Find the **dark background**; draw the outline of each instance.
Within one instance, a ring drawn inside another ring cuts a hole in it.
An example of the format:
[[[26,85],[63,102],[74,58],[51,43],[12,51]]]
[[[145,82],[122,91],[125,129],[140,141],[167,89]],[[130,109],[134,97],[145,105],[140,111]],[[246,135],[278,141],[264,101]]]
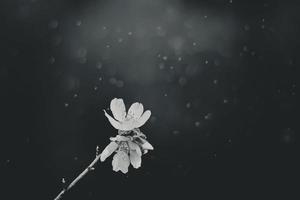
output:
[[[217,0],[203,1],[131,0],[127,1],[89,0],[43,0],[2,0],[0,4],[1,29],[0,34],[0,73],[1,109],[0,138],[1,199],[53,199],[62,188],[61,180],[64,176],[68,183],[79,174],[94,158],[97,144],[102,149],[109,143],[109,137],[117,134],[104,115],[102,109],[108,108],[110,101],[115,97],[123,98],[128,108],[131,103],[138,101],[153,112],[151,119],[141,128],[155,149],[143,157],[142,167],[136,170],[131,167],[126,175],[112,171],[110,157],[106,162],[97,164],[95,171],[85,177],[63,199],[137,199],[150,197],[160,199],[226,199],[235,197],[255,199],[277,197],[281,199],[293,199],[300,182],[297,176],[299,171],[296,128],[296,69],[299,64],[299,1],[269,0],[259,1]]]

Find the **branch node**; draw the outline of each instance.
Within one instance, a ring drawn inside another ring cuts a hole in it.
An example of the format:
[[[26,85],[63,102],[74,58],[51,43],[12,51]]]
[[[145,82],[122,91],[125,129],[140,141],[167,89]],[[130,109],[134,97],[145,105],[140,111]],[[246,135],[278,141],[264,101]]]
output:
[[[93,167],[88,167],[88,170],[91,171],[95,170],[95,168]]]
[[[97,144],[96,151],[96,158],[99,154],[100,149],[98,145]]]
[[[66,179],[63,177],[61,181],[63,190],[65,190],[67,188]]]
[[[54,200],[60,200],[67,191],[69,190],[80,180],[90,171],[94,170],[96,168],[92,167],[100,160],[100,155],[102,155],[98,153],[98,155],[96,157],[85,170],[80,173],[68,186],[64,187],[60,193],[58,194]],[[63,177],[61,181],[63,184],[67,185],[65,184],[66,182],[65,177],[64,179]],[[97,147],[96,150],[97,153],[97,148],[99,153],[99,147]]]

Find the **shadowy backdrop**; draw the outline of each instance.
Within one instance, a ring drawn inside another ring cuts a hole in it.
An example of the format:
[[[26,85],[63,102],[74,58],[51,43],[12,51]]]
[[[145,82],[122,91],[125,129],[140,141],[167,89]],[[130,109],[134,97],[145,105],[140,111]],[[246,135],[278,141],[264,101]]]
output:
[[[64,196],[64,200],[95,199],[138,199],[145,198],[164,199],[226,199],[237,196],[241,199],[249,198],[256,199],[282,196],[282,199],[292,199],[296,189],[299,155],[296,150],[297,135],[296,128],[296,69],[299,65],[299,1],[266,0],[262,1],[222,0],[199,1],[193,0],[75,0],[14,0],[1,0],[0,7],[1,28],[0,35],[0,117],[0,134],[1,199],[53,199],[62,188],[61,181],[63,177],[70,183],[94,158],[96,145],[103,149],[117,132],[104,116],[103,110],[108,108],[111,100],[116,97],[124,99],[127,108],[134,102],[140,102],[153,112],[151,118],[141,129],[155,149],[143,157],[142,167],[136,170],[131,167],[126,175],[112,171],[111,158],[103,163],[98,163],[95,171],[89,174]]]

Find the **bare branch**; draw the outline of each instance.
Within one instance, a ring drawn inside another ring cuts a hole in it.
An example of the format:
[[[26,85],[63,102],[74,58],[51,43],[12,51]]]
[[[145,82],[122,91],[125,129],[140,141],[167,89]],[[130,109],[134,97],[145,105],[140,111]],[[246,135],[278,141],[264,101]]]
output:
[[[95,158],[85,170],[80,174],[65,188],[60,192],[54,200],[60,200],[67,191],[69,190],[81,179],[89,172],[94,170],[94,165],[99,161],[101,154],[97,154]]]

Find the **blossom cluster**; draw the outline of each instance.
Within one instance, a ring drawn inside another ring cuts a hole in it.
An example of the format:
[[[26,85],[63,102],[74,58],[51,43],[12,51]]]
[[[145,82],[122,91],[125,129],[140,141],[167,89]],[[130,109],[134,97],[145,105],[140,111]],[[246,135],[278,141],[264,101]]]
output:
[[[105,148],[101,154],[100,160],[103,162],[108,157],[115,152],[112,163],[113,169],[116,172],[120,170],[121,172],[126,173],[128,172],[128,168],[131,164],[135,169],[141,167],[142,158],[141,158],[143,154],[147,154],[148,150],[153,150],[153,146],[146,140],[146,136],[142,133],[141,133],[139,129],[135,129],[129,132],[127,131],[123,132],[119,131],[120,134],[115,137],[110,138],[111,141],[109,145]]]
[[[111,112],[112,110],[113,118],[104,110],[106,116],[113,127],[118,130],[118,136],[110,138],[111,141],[102,152],[100,158],[102,162],[108,157],[116,151],[112,161],[113,171],[120,171],[124,173],[128,173],[128,168],[131,164],[135,169],[141,167],[142,155],[147,153],[149,150],[153,150],[153,146],[146,140],[146,136],[141,132],[139,128],[150,118],[151,114],[151,110],[144,111],[143,105],[137,102],[132,104],[129,109],[127,113],[123,99],[118,99],[116,98],[111,101],[110,108]]]

